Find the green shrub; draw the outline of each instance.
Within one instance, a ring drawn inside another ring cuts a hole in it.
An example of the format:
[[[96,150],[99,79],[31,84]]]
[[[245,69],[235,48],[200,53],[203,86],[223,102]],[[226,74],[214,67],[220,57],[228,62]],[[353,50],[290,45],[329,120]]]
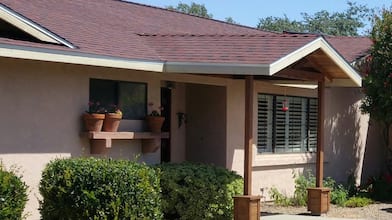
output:
[[[212,219],[216,220],[223,219],[233,219],[233,195],[242,194],[243,185],[243,181],[241,177],[233,172],[229,171],[225,169],[209,165],[186,163],[182,164],[164,164],[157,167],[161,169],[162,208],[164,212],[165,219]]]
[[[367,185],[367,188],[370,193],[371,197],[375,200],[380,201],[391,202],[392,200],[392,175],[386,173],[377,177],[373,177],[369,178]]]
[[[315,177],[308,171],[307,173],[298,175],[299,176],[294,175],[295,181],[295,190],[293,199],[293,205],[300,206],[305,206],[307,203],[307,188],[316,186],[315,185]]]
[[[314,175],[309,171],[304,174],[294,175],[295,181],[295,187],[294,196],[291,198],[288,197],[279,192],[276,188],[271,188],[270,195],[274,200],[276,204],[285,206],[289,205],[300,206],[305,206],[307,203],[307,188],[315,187],[316,177],[315,179]],[[323,180],[323,186],[331,189],[331,203],[343,206],[347,200],[348,196],[348,190],[344,186],[340,184],[336,184],[335,180],[330,177],[328,177]]]
[[[374,202],[370,199],[365,197],[352,197],[346,201],[344,205],[344,206],[349,207],[355,208],[356,207],[362,207],[367,206],[373,203]]]
[[[39,190],[43,198],[40,202],[40,211],[43,219],[162,219],[159,179],[159,171],[138,163],[131,161],[89,158],[82,159],[58,159],[51,162],[47,165],[43,172]]]
[[[27,185],[21,180],[21,176],[18,176],[15,171],[6,171],[2,164],[0,162],[0,219],[23,219],[23,213],[27,199]]]
[[[294,199],[290,198],[282,193],[276,188],[275,187],[271,187],[271,189],[269,191],[270,196],[274,201],[275,204],[281,206],[290,206],[294,205],[293,200]]]

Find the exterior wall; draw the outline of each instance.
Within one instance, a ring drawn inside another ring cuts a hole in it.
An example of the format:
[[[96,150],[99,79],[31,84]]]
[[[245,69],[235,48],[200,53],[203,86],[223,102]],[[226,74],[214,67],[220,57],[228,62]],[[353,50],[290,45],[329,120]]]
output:
[[[184,74],[173,74],[144,72],[118,69],[1,58],[0,65],[2,69],[0,76],[0,99],[4,103],[0,109],[1,118],[0,131],[0,158],[7,167],[17,165],[31,191],[26,209],[31,215],[29,219],[39,219],[38,204],[39,194],[37,190],[42,170],[47,162],[55,158],[89,156],[89,142],[82,134],[81,114],[86,110],[89,97],[89,78],[95,78],[148,83],[148,102],[160,103],[160,88],[167,81],[175,82],[172,92],[171,154],[172,162],[181,162],[188,159],[215,163],[238,172],[242,176],[244,159],[244,80],[239,80]],[[347,172],[354,171],[355,165],[364,161],[364,168],[358,167],[357,174],[363,169],[363,177],[373,174],[379,169],[381,152],[376,126],[367,127],[367,117],[358,113],[359,89],[330,88],[327,92],[327,104],[325,126],[325,142],[326,154],[325,175],[330,175],[345,182]],[[274,186],[290,195],[294,189],[293,173],[315,168],[315,154],[269,154],[257,155],[254,149],[253,195],[263,194],[268,199],[267,193],[270,187]],[[118,158],[134,159],[141,152],[139,140],[115,141],[107,156]],[[255,87],[255,94],[262,92],[316,97],[316,90],[286,88],[275,86],[265,82],[257,81]],[[207,109],[199,98],[205,98],[211,102],[209,106],[216,111],[208,117],[202,118],[202,113],[198,116],[202,123],[192,128],[192,116]],[[123,120],[120,127],[121,131],[143,131],[145,127],[143,120]],[[203,130],[202,126],[212,125],[211,130],[205,130],[205,140],[212,140],[207,144],[200,144],[191,134]],[[141,155],[141,160],[150,163],[160,163],[160,151],[154,153]],[[178,129],[176,112],[188,113],[189,122]],[[193,157],[190,150],[207,153]],[[215,147],[213,155],[208,147]],[[221,118],[219,123],[213,120]],[[254,127],[256,132],[256,117]]]
[[[312,170],[315,166],[316,154],[312,153],[298,153],[276,154],[257,154],[256,148],[257,138],[257,93],[263,93],[309,97],[317,97],[317,90],[307,89],[276,86],[269,83],[259,81],[255,83],[254,108],[254,135],[254,144],[253,170],[252,192],[256,195],[262,195],[264,199],[269,200],[269,195],[268,191],[273,187],[277,188],[281,191],[289,195],[294,192],[294,180],[293,176],[308,170]]]
[[[89,156],[89,141],[82,136],[81,114],[86,110],[89,97],[89,78],[96,78],[143,82],[148,83],[148,100],[156,103],[160,103],[160,77],[151,77],[157,74],[149,73],[141,74],[140,72],[119,70],[107,68],[99,68],[31,61],[1,58],[0,63],[2,70],[0,77],[0,99],[7,104],[0,108],[2,133],[0,135],[1,144],[0,157],[7,168],[15,164],[19,168],[31,191],[26,209],[32,219],[39,219],[37,210],[39,194],[37,190],[41,172],[47,162],[55,158]],[[135,139],[128,141],[114,141],[107,157],[133,159],[136,155],[141,154],[140,141]],[[143,131],[145,122],[138,120],[132,121],[123,120],[119,129],[125,131]],[[159,163],[160,155],[159,151],[155,153],[141,155],[141,160],[150,163]]]
[[[328,161],[325,171],[325,176],[333,176],[337,181],[346,182],[348,174],[354,174],[356,182],[359,186],[361,179],[365,179],[370,175],[377,174],[382,162],[382,158],[380,138],[376,138],[378,130],[372,122],[369,127],[369,115],[362,114],[360,110],[361,100],[363,96],[360,89],[348,88],[329,88],[326,92],[327,99],[326,102],[326,117],[325,126],[326,134],[325,147],[329,149],[326,153],[326,157]]]
[[[26,207],[26,212],[30,214],[29,219],[39,219],[38,206],[39,193],[38,186],[42,170],[49,161],[56,158],[89,156],[89,140],[83,136],[81,115],[88,108],[89,94],[89,78],[95,78],[148,83],[148,102],[160,103],[160,87],[167,81],[175,82],[175,88],[172,92],[173,97],[172,108],[172,128],[171,132],[172,162],[180,162],[185,160],[185,137],[187,125],[177,128],[177,112],[186,112],[185,93],[187,83],[223,86],[227,85],[227,80],[220,78],[195,76],[184,74],[167,74],[88,66],[33,61],[17,59],[0,58],[0,65],[2,69],[0,76],[0,99],[4,104],[0,110],[1,118],[0,131],[0,158],[6,167],[15,165],[19,168],[24,180],[30,187],[29,200]],[[140,154],[140,160],[149,163],[160,163],[160,152],[141,154],[141,140],[114,140],[113,145],[106,156],[116,158],[133,159]],[[141,131],[145,130],[144,120],[122,120],[119,131]]]

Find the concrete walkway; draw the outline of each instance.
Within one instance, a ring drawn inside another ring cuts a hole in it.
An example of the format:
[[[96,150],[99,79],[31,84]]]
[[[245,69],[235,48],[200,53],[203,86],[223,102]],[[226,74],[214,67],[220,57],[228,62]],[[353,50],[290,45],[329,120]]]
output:
[[[319,216],[301,215],[291,215],[280,214],[276,215],[273,215],[263,216],[259,219],[264,220],[346,220],[348,219],[340,218],[335,218]],[[364,220],[362,219],[355,219],[358,220]],[[354,219],[349,219],[352,220]]]

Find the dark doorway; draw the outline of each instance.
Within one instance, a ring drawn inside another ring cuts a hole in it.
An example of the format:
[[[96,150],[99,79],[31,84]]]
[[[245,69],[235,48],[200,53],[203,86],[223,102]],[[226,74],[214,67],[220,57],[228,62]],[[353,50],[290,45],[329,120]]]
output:
[[[165,116],[165,120],[164,123],[162,127],[162,132],[170,132],[171,112],[171,89],[167,88],[161,88],[161,105],[163,109],[161,113],[164,118]],[[170,148],[170,138],[168,139],[162,139],[161,142],[161,163],[170,162],[170,153],[171,155]]]

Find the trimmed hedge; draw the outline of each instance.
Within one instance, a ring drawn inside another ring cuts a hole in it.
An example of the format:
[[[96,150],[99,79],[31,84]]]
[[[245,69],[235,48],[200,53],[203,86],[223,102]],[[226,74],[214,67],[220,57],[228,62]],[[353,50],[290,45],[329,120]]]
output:
[[[43,172],[39,190],[43,198],[40,202],[40,210],[42,219],[162,219],[159,179],[159,171],[138,163],[130,161],[92,158],[83,158],[79,159],[58,159],[53,161],[48,164]]]
[[[186,163],[181,164],[165,164],[157,166],[161,171],[162,207],[165,219],[180,219],[184,220],[205,219],[212,219],[216,220],[223,219],[233,219],[233,196],[242,194],[243,186],[243,181],[240,176],[228,170],[210,165]]]
[[[27,200],[27,185],[22,181],[20,176],[17,176],[14,171],[6,171],[0,163],[0,219],[23,219],[23,213]]]

